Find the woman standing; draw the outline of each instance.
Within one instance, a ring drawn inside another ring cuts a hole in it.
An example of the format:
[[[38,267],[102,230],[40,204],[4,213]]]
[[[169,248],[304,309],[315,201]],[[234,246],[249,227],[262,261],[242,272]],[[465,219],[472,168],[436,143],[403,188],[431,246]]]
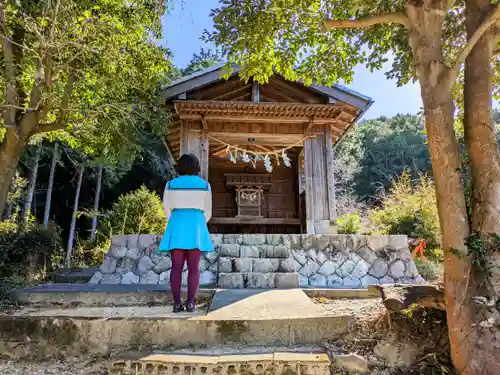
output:
[[[168,220],[166,231],[160,244],[159,252],[171,252],[172,267],[170,277],[171,290],[174,301],[174,313],[182,312],[184,308],[181,302],[181,293],[182,273],[185,261],[187,262],[188,274],[188,293],[186,307],[188,312],[195,312],[195,297],[199,284],[199,265],[201,252],[210,252],[214,250],[213,244],[206,224],[212,215],[212,200],[210,184],[199,176],[200,170],[200,165],[196,156],[192,154],[183,154],[179,160],[176,169],[179,176],[167,183],[164,193],[163,200],[164,209]]]

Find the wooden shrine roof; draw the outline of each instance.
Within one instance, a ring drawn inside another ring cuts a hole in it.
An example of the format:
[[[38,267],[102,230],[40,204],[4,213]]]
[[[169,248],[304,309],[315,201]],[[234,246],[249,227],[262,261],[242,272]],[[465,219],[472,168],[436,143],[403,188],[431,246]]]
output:
[[[251,146],[279,147],[287,143],[292,144],[302,139],[304,135],[323,132],[325,124],[331,126],[333,141],[338,141],[346,132],[366,111],[372,103],[371,99],[341,86],[326,87],[313,85],[305,86],[300,83],[287,81],[278,75],[271,76],[267,85],[259,85],[251,81],[245,82],[238,77],[239,67],[234,65],[232,74],[227,80],[222,78],[223,68],[219,65],[180,79],[163,90],[167,105],[172,109],[173,118],[167,129],[167,142],[174,156],[178,158],[180,150],[180,124],[192,131],[203,130],[225,142],[245,145],[250,138],[256,138]],[[211,149],[216,148],[220,145],[209,142]]]

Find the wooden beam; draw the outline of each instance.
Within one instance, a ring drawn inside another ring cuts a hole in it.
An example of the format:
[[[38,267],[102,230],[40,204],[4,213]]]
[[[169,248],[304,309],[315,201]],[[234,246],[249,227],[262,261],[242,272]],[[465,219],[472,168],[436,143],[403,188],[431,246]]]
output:
[[[249,116],[241,115],[243,116],[221,115],[205,115],[205,119],[209,121],[234,122],[249,122],[272,123],[308,123],[311,121],[309,117],[303,116],[297,117],[275,116]],[[198,113],[192,113],[188,114],[180,114],[181,119],[186,120],[201,120],[202,115]],[[332,118],[317,118],[313,120],[313,124],[322,124],[331,123],[336,119]]]
[[[333,141],[332,136],[332,127],[329,125],[325,125],[325,145],[326,179],[328,198],[328,205],[329,217],[330,221],[335,221],[337,218],[337,206],[335,186],[334,163]]]
[[[226,100],[231,99],[232,96],[236,94],[238,94],[243,91],[249,90],[251,86],[252,85],[248,84],[229,92],[225,93],[213,98],[213,99],[210,100]],[[248,93],[247,93],[244,95],[248,95]]]
[[[255,103],[259,103],[260,101],[260,87],[258,83],[254,81],[252,85],[252,102]]]
[[[214,217],[208,222],[211,224],[243,225],[248,224],[271,225],[300,225],[300,219],[294,218],[269,218],[247,217]]]

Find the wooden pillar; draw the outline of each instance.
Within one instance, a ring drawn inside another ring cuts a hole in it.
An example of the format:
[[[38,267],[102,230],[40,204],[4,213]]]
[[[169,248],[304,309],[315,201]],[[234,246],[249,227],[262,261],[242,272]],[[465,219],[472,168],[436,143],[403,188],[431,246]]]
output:
[[[307,234],[316,234],[319,228],[326,232],[332,221],[336,220],[336,208],[335,191],[333,175],[333,157],[331,131],[326,130],[324,133],[305,140],[304,145],[305,192],[306,202]]]
[[[200,176],[208,181],[209,146],[208,133],[195,128],[189,123],[182,121],[180,131],[181,132],[180,139],[180,154],[193,153],[199,160],[201,169]]]

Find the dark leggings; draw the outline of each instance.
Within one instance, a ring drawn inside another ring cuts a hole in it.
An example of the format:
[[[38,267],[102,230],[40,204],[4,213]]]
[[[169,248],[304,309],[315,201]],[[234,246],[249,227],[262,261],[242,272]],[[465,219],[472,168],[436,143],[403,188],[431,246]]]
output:
[[[171,251],[172,267],[170,277],[171,290],[175,305],[181,305],[181,295],[182,273],[185,261],[187,262],[188,274],[188,294],[187,303],[194,303],[196,294],[199,284],[200,277],[199,270],[199,266],[201,254],[200,250],[196,249],[190,250],[181,250],[177,249]]]

